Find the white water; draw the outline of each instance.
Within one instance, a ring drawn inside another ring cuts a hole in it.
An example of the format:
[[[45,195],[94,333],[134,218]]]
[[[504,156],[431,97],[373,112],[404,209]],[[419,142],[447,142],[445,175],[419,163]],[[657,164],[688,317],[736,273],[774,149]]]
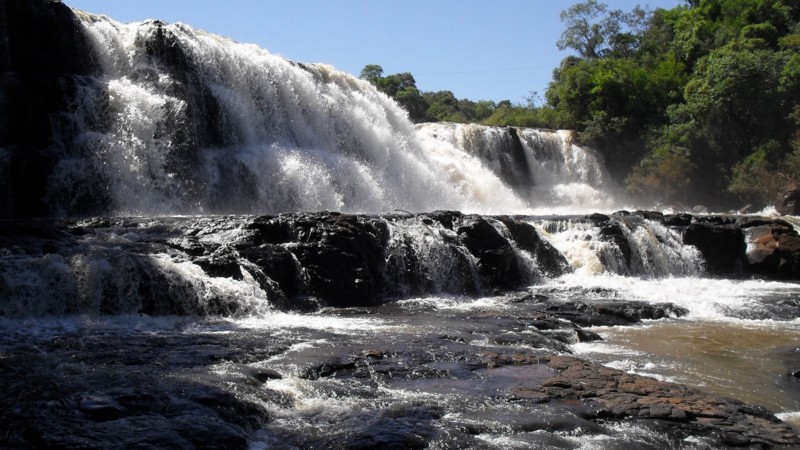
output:
[[[621,219],[619,223],[625,239],[630,248],[630,262],[626,262],[621,249],[616,243],[602,237],[601,229],[590,222],[579,220],[537,220],[531,222],[544,237],[565,256],[577,274],[584,276],[598,275],[606,273],[647,277],[657,277],[691,275],[702,275],[704,261],[695,246],[683,244],[681,234],[657,222],[648,220],[638,221],[628,221]]]
[[[387,212],[395,209],[426,210],[445,208],[479,212],[524,210],[527,204],[476,158],[447,143],[431,144],[421,139],[401,108],[366,82],[324,65],[297,65],[254,46],[242,44],[195,30],[183,24],[165,25],[151,21],[121,25],[103,17],[85,15],[84,24],[100,57],[101,84],[107,93],[107,104],[81,104],[76,112],[85,129],[85,138],[91,150],[92,165],[106,179],[116,213],[153,213],[270,212],[293,210],[342,210],[358,212]],[[161,33],[174,40],[187,61],[189,74],[175,73],[159,66],[147,53],[147,44],[159,41]],[[216,142],[190,142],[189,156],[181,153],[187,137],[174,132],[189,134],[197,127],[218,128]],[[89,118],[105,114],[110,119],[109,129],[91,129]],[[63,168],[55,184],[62,186],[79,176]],[[192,116],[201,102],[216,118]],[[188,169],[174,162],[191,162]]]
[[[557,131],[517,128],[488,127],[472,124],[431,123],[418,125],[419,132],[430,142],[445,142],[478,157],[495,173],[512,186],[519,195],[528,200],[534,214],[566,214],[593,211],[609,211],[617,206],[611,194],[613,186],[600,158],[593,150],[573,144],[573,132],[563,130]]]
[[[470,125],[430,124],[415,128],[399,106],[368,83],[323,64],[296,64],[252,45],[241,44],[179,24],[168,25],[155,21],[121,24],[102,16],[79,13],[95,52],[98,76],[77,80],[78,92],[71,116],[65,119],[77,133],[75,145],[85,148],[83,157],[64,157],[51,177],[48,198],[58,214],[69,215],[77,199],[103,192],[113,214],[157,215],[162,214],[257,213],[327,210],[378,213],[396,210],[425,211],[444,209],[483,213],[526,213],[542,207],[555,212],[611,209],[608,178],[598,158],[589,150],[573,145],[569,133],[519,129],[513,133],[524,152],[524,160],[510,161],[513,141],[509,129]]]

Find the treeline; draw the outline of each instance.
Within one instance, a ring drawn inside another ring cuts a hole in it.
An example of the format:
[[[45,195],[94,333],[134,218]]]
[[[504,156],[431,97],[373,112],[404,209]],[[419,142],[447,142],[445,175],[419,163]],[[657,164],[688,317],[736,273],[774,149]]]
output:
[[[711,205],[730,206],[747,203],[769,204],[782,184],[800,177],[800,2],[793,0],[691,0],[675,9],[650,12],[638,8],[629,13],[608,9],[605,5],[592,0],[575,5],[561,14],[567,27],[558,44],[561,49],[572,48],[580,56],[564,58],[546,93],[548,104],[557,111],[557,125],[579,130],[582,141],[602,151],[615,174],[625,181],[629,191],[655,201],[674,202],[700,201]]]
[[[408,111],[410,119],[415,122],[441,122],[479,123],[487,125],[550,128],[554,122],[554,110],[545,108],[535,108],[530,105],[512,104],[509,99],[498,102],[483,100],[475,101],[467,99],[458,99],[451,91],[421,92],[417,87],[413,75],[407,72],[384,76],[382,66],[370,63],[362,69],[360,77],[372,83],[382,92],[391,97]]]
[[[407,76],[412,82],[401,86],[396,97],[409,111],[414,120],[447,120],[479,122],[489,124],[576,129],[581,142],[602,152],[609,168],[631,193],[647,201],[688,204],[695,201],[718,207],[732,207],[750,203],[761,205],[771,203],[780,185],[800,179],[800,4],[797,0],[690,0],[677,8],[649,10],[637,7],[632,11],[613,10],[595,0],[578,3],[561,13],[566,28],[557,44],[561,49],[573,49],[578,55],[565,58],[556,70],[545,95],[547,104],[537,107],[458,100],[442,93],[416,93],[401,90],[414,84],[410,73],[370,79],[383,91],[394,95],[380,84],[387,78]]]

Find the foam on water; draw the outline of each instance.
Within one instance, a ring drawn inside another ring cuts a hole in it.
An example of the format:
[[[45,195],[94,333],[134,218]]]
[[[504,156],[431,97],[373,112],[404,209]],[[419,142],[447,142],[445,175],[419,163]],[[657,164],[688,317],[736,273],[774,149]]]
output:
[[[652,279],[645,279],[608,274],[587,277],[580,273],[573,273],[547,282],[544,286],[566,293],[580,291],[591,300],[592,296],[598,299],[636,300],[654,303],[663,303],[670,302],[687,309],[689,313],[686,320],[721,321],[740,323],[762,323],[767,326],[774,321],[766,317],[760,320],[743,318],[750,312],[757,312],[763,301],[777,297],[782,298],[795,298],[800,292],[800,285],[795,283],[757,280],[734,280],[692,277],[671,277]],[[788,321],[798,323],[800,319],[788,319]],[[558,300],[558,294],[553,297]]]

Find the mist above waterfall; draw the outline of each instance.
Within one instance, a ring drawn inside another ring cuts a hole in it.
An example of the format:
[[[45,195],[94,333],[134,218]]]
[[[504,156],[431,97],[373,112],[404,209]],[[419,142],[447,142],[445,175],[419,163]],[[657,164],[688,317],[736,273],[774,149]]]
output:
[[[370,84],[323,64],[297,64],[252,45],[238,43],[185,26],[152,21],[122,25],[102,16],[79,13],[96,65],[94,74],[76,77],[74,99],[62,117],[62,130],[72,130],[61,139],[74,149],[58,160],[48,180],[46,200],[55,216],[79,214],[86,203],[105,206],[92,213],[147,214],[265,213],[327,210],[374,213],[396,210],[423,211],[442,209],[484,213],[522,213],[545,207],[567,207],[571,210],[608,209],[611,203],[603,167],[590,150],[574,146],[566,132],[429,123],[417,129],[409,121],[404,110]]]

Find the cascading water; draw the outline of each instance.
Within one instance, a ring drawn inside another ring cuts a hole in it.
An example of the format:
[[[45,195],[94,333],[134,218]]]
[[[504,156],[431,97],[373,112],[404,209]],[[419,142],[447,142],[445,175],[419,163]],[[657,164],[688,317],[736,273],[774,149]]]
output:
[[[416,126],[425,140],[432,145],[442,142],[448,143],[480,159],[499,177],[512,187],[517,194],[528,201],[532,208],[548,214],[584,212],[588,210],[608,210],[614,207],[615,202],[611,194],[613,187],[599,157],[592,150],[574,145],[571,131],[554,131],[508,127],[488,127],[474,124],[430,123]]]
[[[151,214],[336,210],[356,212],[384,212],[396,209],[420,211],[445,208],[479,212],[524,210],[526,203],[478,158],[444,142],[430,143],[421,139],[399,106],[365,82],[324,65],[298,65],[251,45],[240,44],[178,24],[170,25],[155,21],[122,25],[103,17],[82,14],[82,21],[96,53],[98,75],[79,82],[71,125],[84,149],[84,159],[61,161],[50,182],[51,202],[70,214],[70,193],[98,184],[105,185],[113,213]]]
[[[667,277],[704,274],[704,262],[701,255],[694,246],[684,244],[680,233],[654,221],[637,219],[629,220],[622,216],[605,226],[599,226],[585,219],[561,220],[541,220],[532,222],[558,250],[564,254],[574,269],[585,276],[598,275],[605,273],[643,277]]]

